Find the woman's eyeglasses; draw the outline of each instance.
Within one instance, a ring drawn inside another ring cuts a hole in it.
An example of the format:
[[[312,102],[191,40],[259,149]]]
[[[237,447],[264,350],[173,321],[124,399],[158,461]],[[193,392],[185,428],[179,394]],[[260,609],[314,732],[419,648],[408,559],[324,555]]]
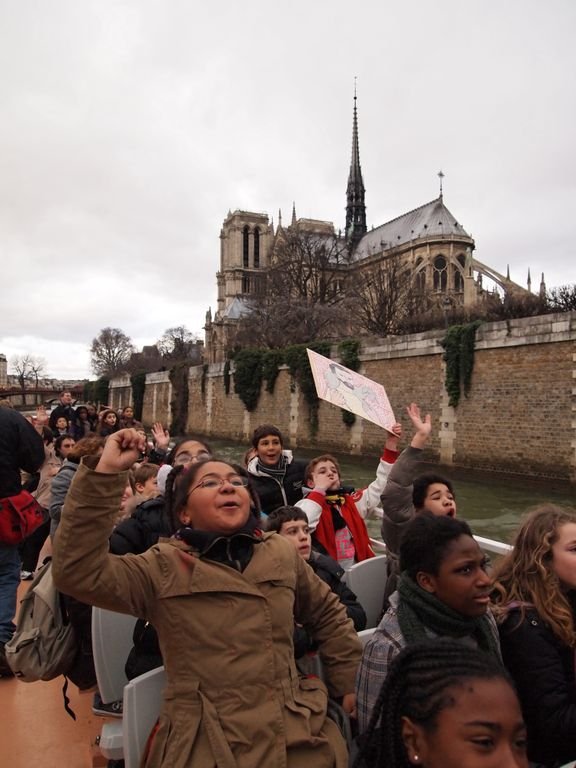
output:
[[[199,454],[195,455],[185,452],[183,452],[178,454],[174,461],[174,466],[186,465],[197,462],[206,460],[211,458],[211,455],[207,452],[200,452]]]
[[[225,483],[231,484],[234,488],[247,487],[249,483],[248,478],[240,476],[233,476],[225,478],[213,476],[215,477],[207,477],[191,488],[188,495],[198,488],[202,488],[212,490],[220,489]]]

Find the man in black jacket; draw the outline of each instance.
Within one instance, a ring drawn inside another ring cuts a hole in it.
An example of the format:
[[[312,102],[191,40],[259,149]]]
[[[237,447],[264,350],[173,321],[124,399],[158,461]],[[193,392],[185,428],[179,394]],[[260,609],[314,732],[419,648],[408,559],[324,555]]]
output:
[[[18,412],[8,407],[0,407],[0,499],[17,495],[21,490],[20,469],[32,474],[39,470],[45,459],[44,445],[41,437],[34,427]],[[16,546],[0,542],[0,676],[11,676],[12,672],[6,662],[4,648],[5,643],[10,640],[15,629],[13,621],[16,610],[16,600],[17,590],[20,580],[20,558]]]
[[[75,410],[72,405],[72,393],[68,390],[63,390],[59,396],[59,404],[51,411],[49,419],[49,426],[51,430],[55,430],[58,418],[63,417],[68,421],[70,427],[74,427],[76,424],[77,418]]]

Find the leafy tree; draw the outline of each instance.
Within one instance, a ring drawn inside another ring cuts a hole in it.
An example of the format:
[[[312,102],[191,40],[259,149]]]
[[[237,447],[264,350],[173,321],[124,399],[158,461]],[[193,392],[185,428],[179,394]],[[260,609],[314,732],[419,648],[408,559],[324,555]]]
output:
[[[111,376],[116,375],[124,371],[127,362],[135,350],[134,346],[130,338],[121,330],[117,328],[105,327],[91,343],[91,366],[95,374],[99,376]]]

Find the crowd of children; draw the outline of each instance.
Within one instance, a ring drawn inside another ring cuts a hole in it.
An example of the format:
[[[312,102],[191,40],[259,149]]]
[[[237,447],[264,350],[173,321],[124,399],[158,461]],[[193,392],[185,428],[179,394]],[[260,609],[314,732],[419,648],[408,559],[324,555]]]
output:
[[[173,444],[162,424],[154,424],[150,444],[132,409],[74,407],[64,392],[43,433],[46,455],[35,493],[46,513],[45,533],[54,538],[55,576],[62,591],[85,603],[140,615],[127,668],[130,678],[165,663],[172,698],[164,706],[147,765],[172,765],[178,750],[187,749],[190,766],[216,764],[214,736],[232,766],[280,765],[278,749],[289,757],[286,765],[347,766],[346,750],[326,714],[325,684],[305,676],[307,657],[318,654],[329,691],[356,722],[359,767],[504,768],[535,766],[554,768],[576,757],[576,511],[547,505],[532,513],[521,526],[512,551],[492,571],[468,524],[459,516],[452,481],[438,473],[421,473],[422,457],[433,425],[414,403],[406,409],[414,430],[409,447],[399,454],[400,425],[388,433],[373,483],[361,490],[343,486],[338,459],[325,453],[307,462],[293,457],[275,424],[257,426],[243,466],[217,459],[203,438],[188,436]],[[374,555],[365,520],[370,515],[380,518],[388,571],[381,620],[362,650],[355,634],[366,626],[365,610],[346,583],[346,570]],[[35,570],[39,538],[22,548],[23,578]],[[194,724],[195,736],[183,728],[185,709]],[[307,713],[305,725],[294,720],[296,710]],[[189,637],[189,648],[176,638]]]

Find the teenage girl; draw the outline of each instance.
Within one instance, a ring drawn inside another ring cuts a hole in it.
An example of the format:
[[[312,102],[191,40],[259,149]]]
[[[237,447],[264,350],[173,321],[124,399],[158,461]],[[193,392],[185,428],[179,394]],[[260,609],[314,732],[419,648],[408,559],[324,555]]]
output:
[[[513,550],[503,559],[496,573],[497,598],[503,659],[516,685],[528,728],[528,754],[531,761],[547,766],[559,765],[576,759],[576,622],[576,510],[547,504],[539,507],[529,514],[517,532]]]
[[[416,644],[408,647],[395,659],[377,700],[371,721],[354,768],[409,768],[416,765],[425,768],[527,768],[526,732],[518,699],[509,678],[496,658],[454,641],[444,640]]]

